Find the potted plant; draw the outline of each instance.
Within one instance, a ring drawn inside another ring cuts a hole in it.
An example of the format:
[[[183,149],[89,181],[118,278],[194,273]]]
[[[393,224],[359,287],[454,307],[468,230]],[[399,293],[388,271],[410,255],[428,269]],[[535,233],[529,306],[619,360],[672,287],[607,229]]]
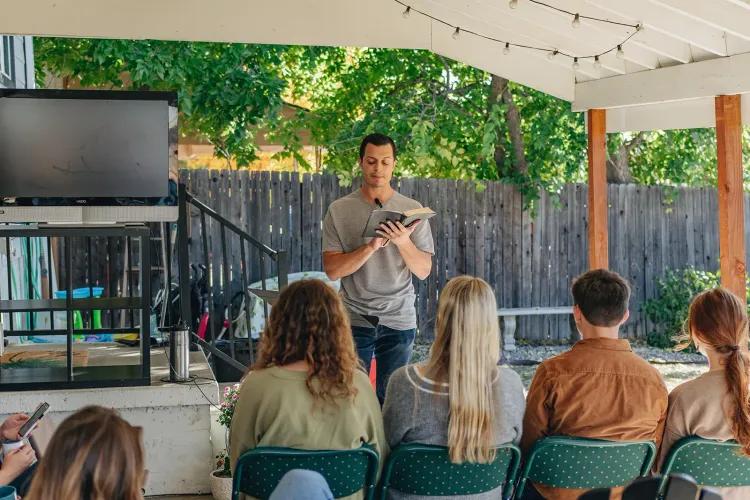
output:
[[[229,443],[228,437],[236,402],[239,397],[239,384],[225,387],[219,410],[218,423],[225,428],[225,449],[216,456],[216,469],[211,474],[211,489],[214,500],[231,500],[232,484]]]

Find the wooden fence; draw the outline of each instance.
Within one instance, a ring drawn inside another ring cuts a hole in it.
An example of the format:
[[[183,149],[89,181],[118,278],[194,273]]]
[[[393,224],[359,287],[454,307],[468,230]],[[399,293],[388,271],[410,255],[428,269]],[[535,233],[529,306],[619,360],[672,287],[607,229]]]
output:
[[[500,308],[571,305],[569,289],[572,278],[587,269],[587,186],[567,185],[557,197],[546,195],[539,200],[535,218],[523,209],[523,197],[510,185],[490,181],[479,191],[474,182],[437,179],[402,179],[394,185],[398,191],[434,209],[439,214],[430,221],[436,247],[433,270],[428,280],[416,283],[420,336],[431,338],[439,290],[453,275],[468,274],[484,277],[494,288]],[[628,278],[633,288],[631,319],[624,330],[629,338],[644,337],[650,328],[641,308],[644,300],[655,296],[656,279],[667,270],[690,266],[715,271],[718,267],[717,193],[712,189],[666,189],[633,185],[610,185],[609,194],[610,268]],[[184,170],[181,177],[191,193],[271,247],[290,251],[291,272],[321,270],[321,221],[330,202],[351,191],[352,187],[340,187],[335,176],[271,172]],[[568,317],[529,318],[519,320],[518,336],[533,342],[561,342],[571,337]],[[192,238],[190,253],[192,262],[204,262],[199,237]],[[232,280],[239,287],[239,255],[233,251]],[[219,256],[221,250],[218,238],[210,239],[209,254]],[[191,234],[197,237],[201,227],[197,215],[190,222]],[[259,270],[251,270],[255,280]]]

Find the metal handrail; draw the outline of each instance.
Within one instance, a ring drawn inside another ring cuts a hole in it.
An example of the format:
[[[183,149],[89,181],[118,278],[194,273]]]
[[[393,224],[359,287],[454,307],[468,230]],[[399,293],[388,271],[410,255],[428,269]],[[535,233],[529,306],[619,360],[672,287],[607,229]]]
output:
[[[228,231],[240,238],[241,262],[240,276],[246,305],[244,309],[246,324],[250,325],[250,309],[251,299],[248,287],[248,267],[247,262],[250,252],[246,252],[245,242],[260,251],[257,263],[261,276],[261,287],[266,290],[266,267],[264,258],[268,257],[276,263],[279,289],[283,289],[288,283],[289,264],[288,253],[282,250],[274,250],[257,239],[188,192],[184,184],[178,184],[178,254],[180,301],[180,314],[187,323],[191,324],[192,314],[190,300],[190,265],[188,229],[189,212],[188,205],[196,208],[199,212],[203,238],[202,245],[206,268],[209,274],[209,279],[212,283],[213,267],[208,260],[207,236],[205,230],[207,217],[219,224],[224,291],[222,292],[227,306],[231,306],[231,289],[229,281],[227,238]],[[232,321],[228,321],[230,357],[235,358],[235,340]],[[215,313],[213,290],[209,288],[208,303],[210,314]],[[215,321],[209,321],[212,347],[216,339]],[[248,330],[248,340],[251,344],[251,362],[253,357],[251,336]],[[266,321],[269,309],[265,306]]]
[[[280,252],[272,249],[263,243],[253,237],[245,231],[193,196],[191,193],[186,190],[185,193],[185,200],[214,219],[221,223],[221,225],[233,231],[239,236],[249,242],[268,255],[276,260]]]

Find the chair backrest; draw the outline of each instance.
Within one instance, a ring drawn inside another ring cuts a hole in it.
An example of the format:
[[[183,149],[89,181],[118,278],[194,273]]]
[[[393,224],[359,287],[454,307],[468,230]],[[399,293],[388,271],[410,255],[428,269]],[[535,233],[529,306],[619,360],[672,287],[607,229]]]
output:
[[[750,458],[739,454],[740,448],[736,442],[732,441],[721,442],[690,436],[680,440],[672,446],[662,467],[662,472],[664,476],[674,473],[682,473],[693,477],[697,483],[702,486],[728,487],[733,486],[750,486]]]
[[[496,458],[489,464],[468,463],[456,464],[450,461],[447,447],[421,444],[403,444],[392,450],[383,472],[381,498],[386,500],[388,490],[392,488],[403,493],[426,496],[446,496],[469,495],[490,491],[503,485],[503,498],[510,498],[520,462],[520,449],[511,443],[496,447]]]
[[[241,493],[260,499],[267,499],[275,488],[285,473],[293,469],[311,470],[320,473],[326,480],[333,494],[336,498],[351,495],[363,489],[366,500],[373,498],[378,472],[378,454],[369,445],[350,450],[303,450],[286,448],[262,447],[249,450],[240,457],[233,471],[233,480],[232,499],[237,500]]]
[[[560,488],[599,488],[623,486],[638,477],[647,475],[655,458],[656,448],[652,441],[612,441],[560,436],[552,436],[541,439],[534,444],[523,469],[516,496],[520,499],[527,481]]]

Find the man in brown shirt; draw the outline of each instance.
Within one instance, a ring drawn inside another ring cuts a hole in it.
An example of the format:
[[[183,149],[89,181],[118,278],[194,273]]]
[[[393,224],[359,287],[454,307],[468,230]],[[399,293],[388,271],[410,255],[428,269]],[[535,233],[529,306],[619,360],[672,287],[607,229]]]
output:
[[[632,352],[629,342],[618,338],[619,328],[629,318],[628,305],[630,290],[626,281],[616,273],[601,269],[587,272],[575,279],[572,288],[575,321],[582,338],[568,351],[545,361],[538,367],[528,392],[521,445],[524,453],[528,453],[536,441],[546,436],[559,435],[626,441],[637,440],[651,440],[657,443],[661,438],[667,410],[667,390],[659,373],[644,360]],[[576,499],[584,490],[565,489],[534,485],[546,499]]]

